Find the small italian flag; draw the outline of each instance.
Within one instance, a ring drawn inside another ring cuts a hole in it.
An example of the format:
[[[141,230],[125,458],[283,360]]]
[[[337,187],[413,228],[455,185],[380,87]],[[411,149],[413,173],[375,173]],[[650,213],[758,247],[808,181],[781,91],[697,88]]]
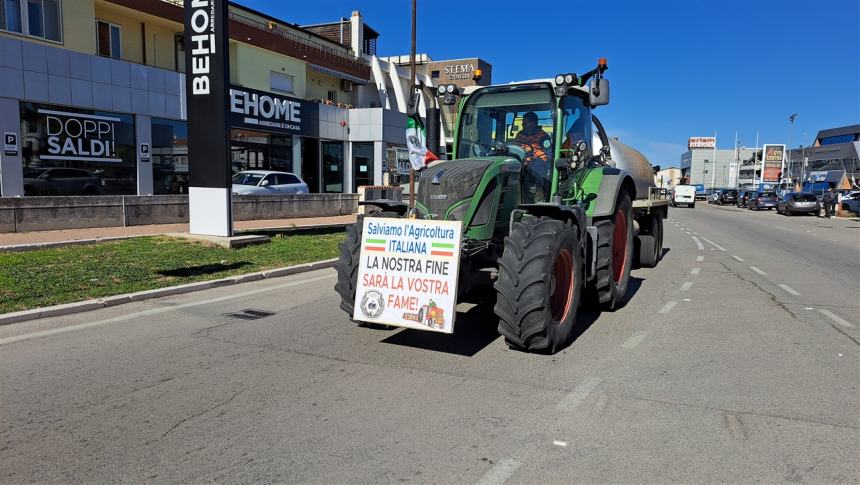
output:
[[[419,117],[415,116],[409,116],[407,122],[406,136],[410,162],[414,170],[421,170],[428,164],[433,161],[438,160],[438,157],[426,148],[426,131]]]

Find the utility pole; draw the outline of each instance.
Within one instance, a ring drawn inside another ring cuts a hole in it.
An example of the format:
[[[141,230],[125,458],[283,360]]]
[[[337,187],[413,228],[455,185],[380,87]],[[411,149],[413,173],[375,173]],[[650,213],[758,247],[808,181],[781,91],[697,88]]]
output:
[[[715,189],[716,176],[717,158],[717,132],[715,131],[714,141],[713,160],[713,164],[711,168],[712,175],[712,179],[711,190]]]
[[[787,156],[788,160],[787,167],[783,166],[783,179],[785,179],[788,174],[791,174],[791,150],[793,139],[794,122],[798,116],[798,113],[794,113],[789,116],[790,126],[789,141],[787,153],[784,155],[784,161]],[[781,184],[782,180],[779,181]]]
[[[417,0],[412,0],[411,23],[411,41],[410,64],[411,69],[410,86],[410,99],[414,99],[413,96],[416,86],[416,6]],[[415,204],[415,170],[410,165],[409,188],[409,206],[410,210],[414,210]]]
[[[758,155],[759,136],[759,132],[756,130],[756,138],[754,155],[753,160],[754,158],[753,184],[756,189],[758,188],[758,184],[757,179],[755,172],[756,172]]]

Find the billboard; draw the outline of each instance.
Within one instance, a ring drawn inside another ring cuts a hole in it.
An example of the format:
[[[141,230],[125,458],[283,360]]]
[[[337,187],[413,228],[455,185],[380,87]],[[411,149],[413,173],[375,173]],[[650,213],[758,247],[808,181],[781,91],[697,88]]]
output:
[[[763,159],[762,182],[767,183],[778,183],[780,178],[780,173],[782,170],[785,151],[785,145],[780,144],[778,145],[765,144],[763,147]]]
[[[688,139],[688,149],[699,148],[709,148],[713,149],[716,145],[716,137],[692,137]]]

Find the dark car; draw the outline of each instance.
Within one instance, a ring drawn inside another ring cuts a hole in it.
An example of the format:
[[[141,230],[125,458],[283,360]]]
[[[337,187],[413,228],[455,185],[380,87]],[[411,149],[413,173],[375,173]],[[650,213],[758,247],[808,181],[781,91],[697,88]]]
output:
[[[766,192],[759,191],[750,195],[748,203],[748,208],[752,210],[775,209],[778,201],[777,193],[770,191],[764,191]]]
[[[735,204],[738,199],[738,191],[733,189],[725,189],[720,192],[716,202],[717,205],[731,204]]]
[[[756,191],[744,190],[739,192],[736,202],[736,207],[747,207],[749,197],[755,193]]]
[[[64,196],[87,195],[98,195],[101,182],[100,178],[87,170],[68,168],[41,168],[39,169],[27,169],[24,173],[24,185],[25,195],[53,195]]]
[[[852,212],[860,216],[860,198],[853,198],[851,199],[843,199],[842,205],[842,209],[845,211]]]
[[[812,193],[808,193],[792,192],[785,195],[777,204],[776,209],[778,213],[782,213],[787,216],[798,214],[819,214],[821,207],[817,197]]]

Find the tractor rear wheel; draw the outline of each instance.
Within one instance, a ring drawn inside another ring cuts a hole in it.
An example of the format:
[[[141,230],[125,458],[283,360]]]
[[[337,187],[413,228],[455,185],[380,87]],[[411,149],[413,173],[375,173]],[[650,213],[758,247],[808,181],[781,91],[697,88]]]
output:
[[[633,258],[633,241],[632,206],[629,195],[622,193],[617,200],[615,213],[612,218],[599,221],[595,223],[598,232],[597,259],[595,281],[593,285],[593,297],[602,309],[613,311],[623,307],[627,301],[627,290]]]
[[[337,271],[337,282],[334,288],[341,297],[340,308],[346,312],[352,318],[354,311],[354,305],[357,283],[358,270],[364,216],[359,215],[356,223],[347,227],[345,240],[340,245],[340,256],[334,267]],[[399,217],[397,213],[381,211],[369,214],[365,217],[385,217],[390,218]],[[361,326],[370,326],[364,322],[355,322]]]
[[[573,332],[582,286],[582,260],[578,228],[570,223],[545,217],[514,222],[510,235],[505,238],[504,250],[499,262],[499,271],[496,283],[497,299],[494,311],[500,320],[498,330],[505,338],[510,347],[531,351],[547,351],[555,353],[569,343]]]

